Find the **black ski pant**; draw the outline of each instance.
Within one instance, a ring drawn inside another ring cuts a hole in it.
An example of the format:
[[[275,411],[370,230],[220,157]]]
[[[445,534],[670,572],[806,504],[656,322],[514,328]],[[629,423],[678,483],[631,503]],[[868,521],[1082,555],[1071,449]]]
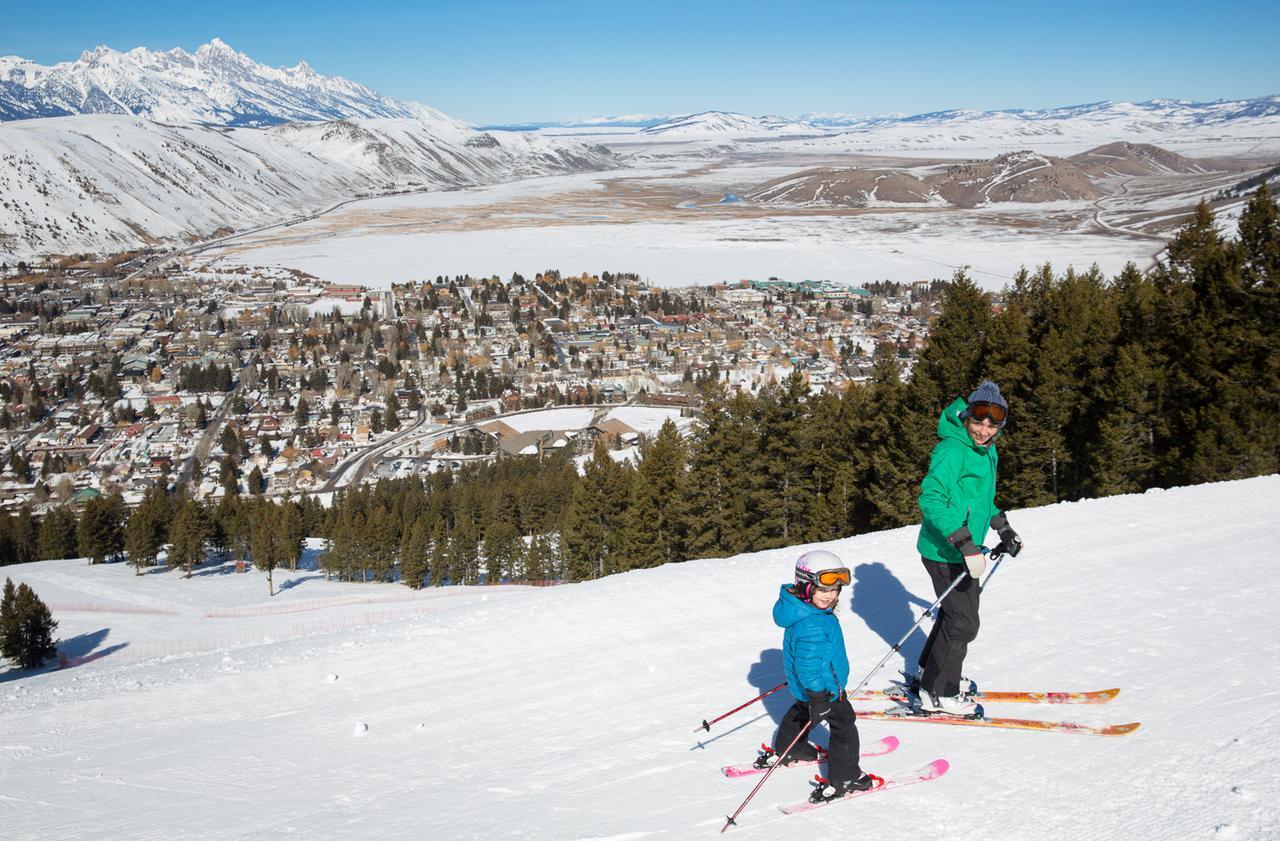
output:
[[[937,696],[947,697],[959,694],[962,668],[969,644],[976,638],[979,630],[979,582],[968,576],[940,605],[937,617],[919,659],[919,664],[922,668],[921,687]],[[922,558],[924,566],[930,577],[936,597],[940,597],[966,569],[964,564],[950,564]]]
[[[831,712],[826,719],[831,734],[828,749],[828,779],[834,782],[856,780],[861,776],[859,761],[860,745],[855,713],[847,697],[842,693],[839,699],[832,703]],[[797,701],[785,714],[779,728],[774,745],[775,752],[781,754],[810,720],[809,705],[803,701]],[[805,739],[801,739],[787,756],[787,760],[798,759],[810,760],[816,758],[815,749],[807,738],[813,734],[811,728]]]

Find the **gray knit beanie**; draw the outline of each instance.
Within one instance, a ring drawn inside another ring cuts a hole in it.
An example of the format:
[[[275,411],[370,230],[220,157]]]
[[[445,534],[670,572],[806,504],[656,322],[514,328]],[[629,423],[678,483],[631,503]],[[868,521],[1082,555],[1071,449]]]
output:
[[[979,385],[967,398],[967,403],[970,407],[975,403],[990,403],[1001,407],[1008,411],[1008,404],[1000,392],[999,387],[996,383],[990,380],[983,380]],[[961,419],[967,419],[970,413],[967,405],[961,413]]]

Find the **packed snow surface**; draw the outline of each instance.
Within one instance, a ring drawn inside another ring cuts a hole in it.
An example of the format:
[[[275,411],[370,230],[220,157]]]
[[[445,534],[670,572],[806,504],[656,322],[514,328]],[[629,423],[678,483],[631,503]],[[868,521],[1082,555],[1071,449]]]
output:
[[[770,622],[771,607],[802,546],[698,561],[565,586],[446,588],[413,593],[398,585],[331,584],[311,569],[276,576],[282,593],[268,600],[263,575],[218,568],[189,580],[168,571],[136,577],[127,566],[48,562],[5,569],[52,604],[68,654],[90,661],[41,673],[0,672],[0,816],[6,839],[200,838],[555,839],[710,839],[759,779],[725,779],[719,767],[750,760],[789,703],[783,691],[696,736],[694,727],[782,682],[779,630]],[[1280,477],[1268,477],[1010,512],[1027,545],[1024,554],[1003,563],[984,595],[982,634],[971,648],[965,672],[990,689],[1124,689],[1105,707],[1002,705],[992,714],[1116,723],[1141,720],[1138,732],[1118,739],[863,720],[864,741],[896,734],[903,747],[864,766],[884,774],[947,757],[952,769],[942,780],[788,818],[775,807],[807,796],[809,770],[780,770],[739,818],[735,836],[783,841],[834,837],[1049,841],[1065,839],[1275,839],[1280,832],[1280,718],[1272,688],[1280,674],[1280,639],[1275,634],[1275,512],[1280,504]],[[856,682],[903,635],[932,595],[914,548],[915,529],[906,528],[820,544],[848,561],[856,581],[838,605]],[[882,687],[904,660],[896,656],[871,684]],[[903,647],[911,660],[924,640],[919,631]],[[132,652],[171,643],[165,657]]]

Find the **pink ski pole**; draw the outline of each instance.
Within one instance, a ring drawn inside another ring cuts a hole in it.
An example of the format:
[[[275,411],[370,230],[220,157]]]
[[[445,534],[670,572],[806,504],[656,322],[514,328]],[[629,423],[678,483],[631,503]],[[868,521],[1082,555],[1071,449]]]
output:
[[[721,833],[727,830],[729,826],[736,825],[736,818],[743,810],[775,770],[782,765],[786,757],[794,746],[801,740],[812,726],[812,720],[805,725],[792,742],[778,757],[777,761],[773,764],[734,813],[727,817],[726,823],[722,828]]]
[[[695,733],[700,730],[709,732],[710,725],[715,723],[743,709],[777,691],[787,686],[785,681],[753,699],[713,719],[709,723],[705,718],[699,727],[695,728]]]

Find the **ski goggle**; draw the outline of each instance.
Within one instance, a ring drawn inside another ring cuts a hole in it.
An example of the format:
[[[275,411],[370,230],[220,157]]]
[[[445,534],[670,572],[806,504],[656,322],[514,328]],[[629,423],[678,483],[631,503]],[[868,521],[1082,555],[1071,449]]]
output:
[[[849,568],[838,568],[815,572],[805,576],[809,580],[818,587],[829,588],[851,584],[851,574]]]
[[[995,426],[1001,426],[1006,422],[1007,414],[1005,407],[990,402],[976,402],[969,405],[969,416],[976,421],[990,420]]]

